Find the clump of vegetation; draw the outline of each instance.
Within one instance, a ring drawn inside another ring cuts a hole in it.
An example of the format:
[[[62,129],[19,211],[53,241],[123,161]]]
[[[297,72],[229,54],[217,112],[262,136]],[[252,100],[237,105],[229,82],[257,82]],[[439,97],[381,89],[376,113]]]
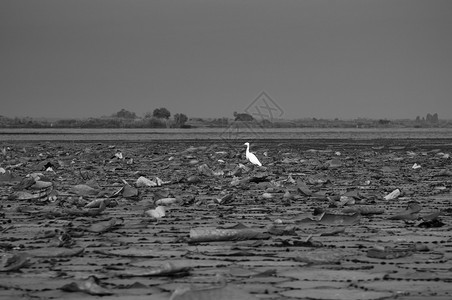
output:
[[[159,109],[155,109],[152,114],[153,117],[161,119],[166,119],[168,120],[170,118],[171,114],[169,110],[165,108],[157,108]]]
[[[254,117],[247,113],[240,113],[234,112],[233,116],[234,114],[235,121],[238,121],[251,122],[255,120]]]
[[[112,117],[117,118],[132,119],[136,119],[137,117],[137,115],[133,112],[128,111],[124,109],[121,109],[120,111],[112,115]]]

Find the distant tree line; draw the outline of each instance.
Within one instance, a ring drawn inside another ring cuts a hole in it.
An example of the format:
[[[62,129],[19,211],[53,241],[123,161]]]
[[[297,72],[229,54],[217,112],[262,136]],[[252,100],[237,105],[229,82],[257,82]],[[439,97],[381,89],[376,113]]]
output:
[[[55,128],[186,128],[191,126],[186,124],[189,118],[183,113],[176,113],[171,120],[171,112],[166,108],[158,108],[151,112],[147,112],[143,118],[138,117],[135,112],[130,111],[123,109],[109,116],[96,118],[78,119],[72,118],[53,121],[42,119],[33,119],[29,117],[21,118],[8,118],[0,115],[0,127],[5,128],[46,128],[50,127]]]
[[[136,113],[123,109],[109,116],[95,118],[79,119],[72,118],[53,121],[42,119],[34,119],[29,117],[19,118],[9,118],[0,115],[0,128],[110,128],[179,128],[202,127],[213,127],[226,128],[231,126],[238,127],[285,128],[376,128],[414,127],[416,128],[425,127],[452,127],[452,120],[440,120],[437,113],[432,114],[428,113],[424,118],[418,116],[414,119],[393,120],[381,119],[376,120],[363,118],[358,118],[353,120],[327,119],[311,118],[288,120],[271,120],[265,119],[261,120],[257,120],[251,115],[247,113],[240,113],[234,112],[232,119],[227,117],[217,118],[188,118],[184,113],[177,113],[172,116],[170,111],[163,107],[157,108],[150,112],[145,113],[143,117],[138,117]]]

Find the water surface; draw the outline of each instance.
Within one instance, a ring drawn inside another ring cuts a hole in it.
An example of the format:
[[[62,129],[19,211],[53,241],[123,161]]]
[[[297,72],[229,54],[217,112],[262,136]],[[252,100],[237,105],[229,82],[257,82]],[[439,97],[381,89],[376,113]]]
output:
[[[47,129],[0,129],[0,141],[55,141],[59,140],[64,141],[101,141],[110,140],[141,141],[164,140],[224,140],[228,141],[239,140],[258,140],[262,139],[275,140],[281,139],[285,140],[308,139],[354,139],[358,140],[373,139],[452,139],[452,128],[330,128],[205,128],[183,129],[65,129]]]

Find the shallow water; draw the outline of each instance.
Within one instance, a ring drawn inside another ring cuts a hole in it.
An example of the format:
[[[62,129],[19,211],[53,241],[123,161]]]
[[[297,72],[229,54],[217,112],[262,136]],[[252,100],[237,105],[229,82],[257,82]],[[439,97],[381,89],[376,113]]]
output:
[[[228,141],[241,140],[286,139],[290,140],[301,139],[353,139],[357,140],[374,139],[452,139],[452,128],[355,128],[231,128],[205,128],[183,129],[70,129],[0,129],[0,141],[47,141],[51,140],[72,141],[116,140],[137,141],[168,140],[223,140]]]

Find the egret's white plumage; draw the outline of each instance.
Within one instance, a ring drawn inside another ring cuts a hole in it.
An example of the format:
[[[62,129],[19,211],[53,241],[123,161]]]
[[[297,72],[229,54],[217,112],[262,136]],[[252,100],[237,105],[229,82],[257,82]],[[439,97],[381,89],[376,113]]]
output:
[[[262,166],[261,162],[258,159],[253,153],[249,151],[249,149],[250,147],[248,142],[245,142],[247,143],[243,144],[247,146],[246,153],[246,158],[252,163],[259,166]]]

